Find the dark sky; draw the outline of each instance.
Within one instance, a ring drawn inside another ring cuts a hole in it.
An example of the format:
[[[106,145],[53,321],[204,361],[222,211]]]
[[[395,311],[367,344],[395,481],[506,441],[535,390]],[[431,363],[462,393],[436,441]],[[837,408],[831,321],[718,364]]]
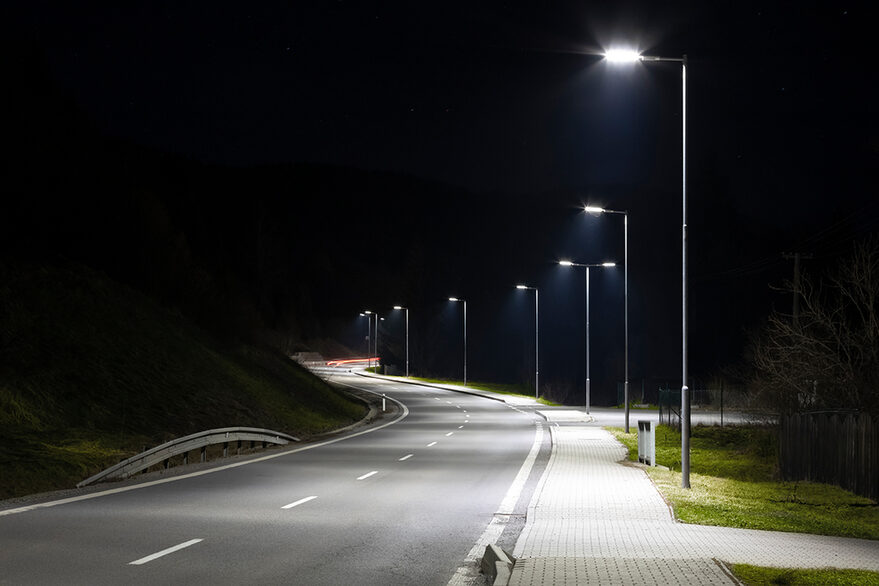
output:
[[[757,323],[780,300],[766,291],[791,271],[781,252],[802,249],[829,265],[850,249],[852,240],[876,230],[879,79],[870,55],[870,20],[864,4],[829,2],[521,2],[405,3],[326,1],[306,2],[119,3],[111,8],[35,2],[13,8],[9,33],[32,40],[45,51],[52,76],[104,134],[209,163],[240,168],[279,163],[317,163],[402,174],[462,189],[471,199],[516,210],[485,217],[448,237],[480,243],[481,254],[460,245],[447,261],[461,272],[456,284],[491,299],[496,273],[475,267],[483,256],[504,255],[512,238],[530,244],[515,278],[561,288],[553,262],[564,255],[587,263],[621,256],[621,227],[577,215],[577,206],[588,201],[631,212],[631,278],[635,357],[645,364],[656,346],[679,346],[679,281],[675,281],[680,225],[680,68],[672,63],[611,68],[599,56],[609,46],[632,46],[648,54],[688,58],[688,156],[693,275],[693,321],[703,342],[702,363],[706,371],[740,353],[744,329]],[[547,337],[554,323],[578,338],[564,304],[545,292]],[[443,201],[421,200],[416,192],[407,204],[410,217],[422,219]],[[400,302],[393,291],[384,299],[350,300],[351,305]],[[484,329],[505,322],[501,303]],[[703,348],[715,343],[724,346],[719,359]],[[645,300],[659,290],[663,301],[652,305]],[[569,286],[570,303],[580,304],[579,294]],[[618,281],[605,294],[620,299]],[[661,374],[677,372],[672,359]]]

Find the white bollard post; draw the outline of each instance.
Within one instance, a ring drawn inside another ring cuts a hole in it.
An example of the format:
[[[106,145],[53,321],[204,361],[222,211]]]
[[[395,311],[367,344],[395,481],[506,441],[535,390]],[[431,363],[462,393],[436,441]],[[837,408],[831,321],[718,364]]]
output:
[[[382,412],[385,412],[386,410],[386,395],[384,394],[382,394]]]

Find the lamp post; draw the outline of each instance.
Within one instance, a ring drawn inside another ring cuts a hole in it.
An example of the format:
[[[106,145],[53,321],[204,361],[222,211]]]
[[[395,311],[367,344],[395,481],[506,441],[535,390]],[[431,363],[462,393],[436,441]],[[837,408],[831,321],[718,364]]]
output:
[[[405,311],[405,343],[406,365],[406,377],[409,378],[409,308],[398,305],[394,306],[394,310],[401,310]]]
[[[687,362],[687,220],[686,193],[686,80],[687,56],[683,54],[682,58],[670,58],[640,55],[637,51],[616,49],[607,51],[605,58],[612,63],[661,62],[681,63],[682,103],[681,115],[682,123],[682,282],[682,376],[681,399],[681,427],[682,445],[681,449],[682,479],[682,488],[690,488],[690,413],[689,390],[687,384],[688,367]]]
[[[586,293],[585,297],[586,319],[586,370],[585,393],[585,404],[587,415],[590,411],[591,407],[590,353],[590,304],[589,300],[590,278],[590,267],[615,267],[616,263],[612,262],[596,263],[592,263],[586,264],[573,262],[568,260],[560,260],[559,265],[564,266],[581,267],[586,269],[585,284]]]
[[[630,428],[629,423],[630,418],[629,397],[629,377],[628,358],[629,354],[628,331],[628,241],[627,237],[628,225],[628,215],[627,211],[612,210],[593,206],[585,206],[585,212],[595,214],[618,214],[623,215],[624,219],[624,317],[625,327],[624,340],[625,348],[624,387],[625,433],[629,433]]]
[[[535,293],[535,399],[539,399],[539,291],[537,287],[531,287],[521,284],[516,286],[517,289],[522,290],[533,290]]]
[[[467,320],[467,300],[451,297],[450,296],[449,301],[454,302],[463,302],[463,343],[464,347],[463,360],[463,385],[466,386],[467,380],[467,326],[466,328]]]
[[[368,369],[372,367],[372,354],[370,346],[371,336],[371,321],[373,317],[377,315],[370,310],[366,310],[360,315],[365,315],[367,318],[367,347]]]

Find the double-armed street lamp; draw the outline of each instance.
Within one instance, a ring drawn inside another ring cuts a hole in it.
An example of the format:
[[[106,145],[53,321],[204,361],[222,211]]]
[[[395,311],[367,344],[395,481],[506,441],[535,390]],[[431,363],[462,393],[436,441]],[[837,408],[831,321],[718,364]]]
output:
[[[517,289],[522,290],[533,290],[535,293],[535,399],[539,399],[539,291],[537,287],[531,287],[521,284],[516,286]]]
[[[463,302],[463,385],[466,386],[467,382],[467,302],[466,300],[453,297],[448,297],[450,302]]]
[[[682,471],[682,488],[690,488],[690,439],[690,411],[688,382],[687,345],[687,217],[686,194],[686,82],[687,56],[672,58],[642,55],[636,51],[620,49],[608,50],[604,56],[609,63],[618,64],[645,62],[664,62],[681,63],[682,101],[681,115],[682,125],[682,286],[682,376],[681,399],[681,421],[682,451],[681,455]]]
[[[590,368],[590,303],[589,299],[590,281],[590,268],[595,267],[602,267],[607,268],[616,266],[615,262],[593,263],[586,264],[573,262],[569,260],[559,260],[560,266],[580,267],[586,269],[585,276],[585,287],[586,293],[585,297],[586,329],[586,369],[585,392],[585,406],[587,414],[591,411],[591,391]]]
[[[628,229],[628,211],[611,210],[595,206],[584,206],[584,212],[592,214],[616,214],[623,215],[624,219],[624,321],[625,335],[624,340],[625,348],[624,389],[625,433],[629,433],[630,426],[629,425],[630,416],[629,405],[629,377],[628,358],[629,354],[628,331],[628,243],[627,235]]]
[[[393,307],[394,310],[401,310],[405,311],[405,343],[406,365],[406,377],[409,378],[409,311],[408,307],[404,307],[399,305]]]

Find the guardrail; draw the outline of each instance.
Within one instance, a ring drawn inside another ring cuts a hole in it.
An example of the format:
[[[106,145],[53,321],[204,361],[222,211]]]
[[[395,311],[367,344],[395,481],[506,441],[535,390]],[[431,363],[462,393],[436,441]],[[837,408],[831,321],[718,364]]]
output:
[[[255,442],[261,442],[265,448],[268,444],[284,445],[292,441],[299,442],[298,438],[282,433],[266,429],[243,427],[231,427],[208,430],[176,439],[133,456],[84,480],[77,484],[78,488],[104,480],[123,479],[163,462],[167,470],[171,457],[184,454],[184,465],[189,463],[189,452],[199,449],[201,462],[206,461],[206,450],[208,445],[224,444],[223,457],[228,457],[229,442],[237,442],[238,451],[243,441],[251,441],[251,448]]]

